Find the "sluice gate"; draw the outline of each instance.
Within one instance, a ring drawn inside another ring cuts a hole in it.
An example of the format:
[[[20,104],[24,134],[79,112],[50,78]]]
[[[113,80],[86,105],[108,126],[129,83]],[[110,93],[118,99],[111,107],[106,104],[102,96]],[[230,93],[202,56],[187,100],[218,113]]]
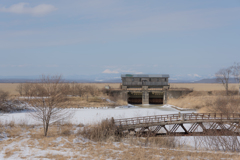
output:
[[[162,92],[150,92],[149,95],[149,104],[163,104],[164,93]]]
[[[142,92],[142,91],[137,92],[135,91],[129,91],[128,96],[128,103],[131,104],[144,104],[145,101],[145,104],[163,104],[164,102],[164,93],[163,91],[159,91],[155,92],[149,91],[146,93],[146,91]]]
[[[206,136],[213,135],[211,136],[220,135],[235,135],[240,136],[240,124],[239,126],[240,118],[240,114],[238,113],[227,114],[219,113],[190,113],[182,114],[178,113],[180,114],[160,115],[150,116],[130,118],[124,119],[115,119],[114,122],[115,125],[119,134],[134,133],[135,136],[166,136],[164,135],[173,136]]]
[[[163,98],[168,96],[166,96],[166,91],[167,89],[168,91],[169,87],[168,81],[169,75],[165,74],[123,74],[121,75],[122,83],[122,89],[124,92],[125,90],[128,95],[128,103],[133,104],[164,104],[167,102],[167,98]],[[155,94],[155,92],[151,92],[150,89],[159,89],[158,93]],[[140,89],[142,90],[134,91],[134,90],[136,89]]]
[[[128,103],[131,104],[142,104],[142,93],[141,92],[135,93],[137,92],[129,92],[128,95]]]
[[[121,88],[121,92],[120,94],[123,99],[128,101],[129,104],[166,104],[169,96],[169,98],[177,98],[183,95],[183,94],[187,94],[191,92],[192,91],[184,89],[182,90],[171,90],[168,82],[169,76],[168,74],[122,74],[121,77],[122,81]],[[112,90],[111,92],[118,92],[113,90]]]
[[[131,104],[142,104],[142,98],[128,98],[128,103]]]

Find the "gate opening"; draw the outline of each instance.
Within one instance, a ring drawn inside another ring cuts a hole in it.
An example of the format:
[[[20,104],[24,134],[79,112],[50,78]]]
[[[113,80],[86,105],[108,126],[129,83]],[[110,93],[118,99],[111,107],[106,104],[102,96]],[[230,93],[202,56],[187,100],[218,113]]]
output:
[[[149,95],[149,104],[163,104],[163,92],[156,93],[152,92],[150,92]]]
[[[128,103],[131,104],[142,104],[142,98],[128,98]]]
[[[149,98],[149,104],[163,104],[163,98]]]
[[[142,93],[141,92],[139,93],[140,92],[136,93],[133,92],[131,93],[132,92],[128,93],[128,103],[131,104],[142,104]]]

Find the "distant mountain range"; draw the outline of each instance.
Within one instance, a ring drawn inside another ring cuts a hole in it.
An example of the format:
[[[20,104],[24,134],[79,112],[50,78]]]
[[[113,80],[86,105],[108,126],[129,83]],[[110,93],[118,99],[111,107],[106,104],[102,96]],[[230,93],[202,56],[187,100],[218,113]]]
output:
[[[217,82],[217,79],[203,79],[199,80],[192,83],[220,83],[222,82]],[[234,78],[230,78],[229,81],[229,83],[237,83],[235,79]]]
[[[117,74],[107,74],[105,75],[101,74],[97,74],[95,75],[85,75],[77,76],[79,75],[67,76],[63,76],[64,81],[67,82],[84,83],[121,83],[121,78],[119,74],[117,78],[116,75]],[[0,76],[0,83],[18,83],[33,82],[37,82],[37,80],[42,76]]]
[[[121,78],[119,77],[114,77],[109,75],[104,77],[105,76],[97,75],[93,75],[89,76],[69,76],[64,78],[65,83],[66,82],[85,83],[121,83]],[[37,82],[37,81],[39,78],[39,76],[19,77],[4,77],[0,76],[0,83],[18,83],[33,82]],[[189,79],[183,80],[185,79],[169,79],[169,82],[172,83],[220,83],[214,78],[204,78],[206,79],[201,79],[197,80]],[[229,83],[236,83],[235,79],[234,78],[230,78],[229,81]],[[115,73],[114,76],[116,76]]]

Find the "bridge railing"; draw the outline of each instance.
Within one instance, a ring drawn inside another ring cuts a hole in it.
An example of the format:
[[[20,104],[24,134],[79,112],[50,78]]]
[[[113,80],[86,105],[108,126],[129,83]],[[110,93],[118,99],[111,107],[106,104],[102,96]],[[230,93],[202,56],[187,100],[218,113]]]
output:
[[[239,119],[240,121],[240,113],[227,113],[229,114],[223,113],[186,113],[182,114],[178,113],[180,114],[159,115],[151,116],[138,117],[121,119],[114,119],[115,125],[120,126],[132,125],[145,124],[155,123],[166,122],[183,121],[200,120],[204,121],[211,120],[228,120]]]

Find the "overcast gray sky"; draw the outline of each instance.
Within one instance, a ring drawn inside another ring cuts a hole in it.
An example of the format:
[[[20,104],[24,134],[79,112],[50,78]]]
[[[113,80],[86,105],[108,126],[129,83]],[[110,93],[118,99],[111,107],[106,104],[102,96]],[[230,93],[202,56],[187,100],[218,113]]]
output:
[[[204,77],[213,75],[218,69],[232,65],[235,62],[240,62],[240,0],[203,0],[199,1],[185,0],[147,0],[73,0],[69,1],[63,0],[34,0],[36,1],[28,0],[23,1],[15,0],[0,0],[0,76],[28,76],[44,74],[82,75],[107,74],[112,73],[118,75],[121,73],[167,73],[173,76],[183,76]]]

